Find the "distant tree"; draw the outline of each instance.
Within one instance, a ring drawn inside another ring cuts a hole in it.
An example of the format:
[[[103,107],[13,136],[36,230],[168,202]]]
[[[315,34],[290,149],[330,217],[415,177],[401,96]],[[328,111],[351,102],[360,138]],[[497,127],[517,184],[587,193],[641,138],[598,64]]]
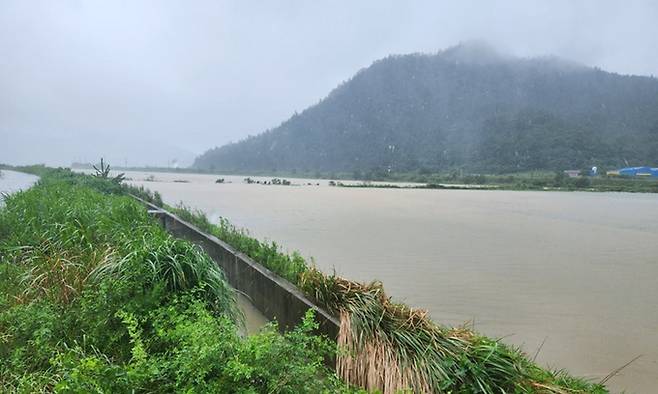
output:
[[[579,188],[586,188],[591,186],[591,181],[589,177],[579,177],[574,180],[574,185]]]
[[[103,158],[101,158],[100,163],[98,168],[95,164],[93,167],[96,172],[92,176],[105,179],[109,179],[113,182],[120,184],[125,178],[125,173],[121,173],[111,178],[109,177],[111,169],[109,164],[105,164]]]
[[[560,187],[564,185],[568,179],[568,175],[563,171],[556,171],[553,181],[553,185],[556,187]]]

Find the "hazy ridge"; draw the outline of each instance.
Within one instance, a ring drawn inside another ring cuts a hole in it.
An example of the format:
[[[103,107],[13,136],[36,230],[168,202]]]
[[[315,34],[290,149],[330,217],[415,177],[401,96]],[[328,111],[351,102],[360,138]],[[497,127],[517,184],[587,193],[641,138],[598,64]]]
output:
[[[209,150],[195,160],[194,167],[224,171],[274,170],[301,171],[395,171],[464,169],[489,172],[547,169],[581,168],[593,165],[614,167],[629,164],[654,164],[658,154],[658,78],[620,75],[581,65],[554,57],[518,58],[501,53],[483,43],[464,43],[432,55],[418,54],[391,56],[375,62],[335,89],[323,100],[268,131],[238,142]]]

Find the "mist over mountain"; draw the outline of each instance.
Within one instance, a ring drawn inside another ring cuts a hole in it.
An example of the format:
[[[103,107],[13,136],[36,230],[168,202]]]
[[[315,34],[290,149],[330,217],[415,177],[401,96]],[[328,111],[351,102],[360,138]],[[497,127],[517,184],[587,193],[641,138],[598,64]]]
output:
[[[336,88],[324,99],[272,129],[238,142],[209,150],[195,160],[194,167],[219,171],[398,171],[462,169],[485,172],[503,172],[542,169],[553,170],[593,166],[658,165],[658,79],[651,77],[618,75],[553,57],[518,58],[500,52],[482,42],[468,42],[434,54],[413,54],[392,56],[376,61]]]

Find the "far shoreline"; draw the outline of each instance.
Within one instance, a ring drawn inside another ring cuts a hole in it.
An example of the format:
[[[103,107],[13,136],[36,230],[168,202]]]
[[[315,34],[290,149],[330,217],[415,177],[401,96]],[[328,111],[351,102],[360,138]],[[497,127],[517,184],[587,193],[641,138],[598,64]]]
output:
[[[283,171],[257,171],[251,172],[206,170],[194,168],[156,167],[113,167],[113,171],[128,171],[229,176],[288,178],[304,180],[324,180],[336,187],[359,188],[404,189],[453,190],[498,190],[515,191],[604,192],[658,193],[658,179],[643,179],[603,175],[570,177],[560,172],[542,171],[531,171],[519,173],[495,174],[479,174],[431,173],[427,174],[413,173],[393,173],[367,179],[359,179],[347,173],[335,173]],[[82,166],[71,166],[71,170],[88,170],[92,167]]]

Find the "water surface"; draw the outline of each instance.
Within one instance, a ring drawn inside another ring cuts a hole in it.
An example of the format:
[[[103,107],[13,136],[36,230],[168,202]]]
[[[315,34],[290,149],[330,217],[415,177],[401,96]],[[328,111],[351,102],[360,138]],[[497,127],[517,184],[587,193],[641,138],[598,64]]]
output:
[[[19,172],[6,170],[0,170],[0,193],[4,193],[9,194],[13,193],[17,191],[26,189],[32,186],[38,179],[38,177],[34,175]],[[0,198],[0,204],[2,204],[2,200]]]
[[[566,192],[537,192],[339,188],[326,186],[327,181],[293,180],[305,186],[267,186],[242,183],[242,177],[223,176],[230,183],[216,184],[214,175],[152,173],[157,182],[143,182],[148,173],[127,173],[134,183],[159,191],[170,205],[182,201],[207,213],[213,220],[223,215],[237,225],[250,229],[255,237],[270,239],[314,258],[318,266],[327,271],[335,269],[342,276],[363,281],[382,280],[389,294],[416,307],[427,308],[437,322],[454,325],[470,320],[477,330],[520,346],[532,355],[545,339],[538,361],[545,365],[565,368],[578,375],[599,379],[639,354],[643,356],[609,383],[613,390],[643,393],[655,392],[658,379],[658,196],[647,194]]]

